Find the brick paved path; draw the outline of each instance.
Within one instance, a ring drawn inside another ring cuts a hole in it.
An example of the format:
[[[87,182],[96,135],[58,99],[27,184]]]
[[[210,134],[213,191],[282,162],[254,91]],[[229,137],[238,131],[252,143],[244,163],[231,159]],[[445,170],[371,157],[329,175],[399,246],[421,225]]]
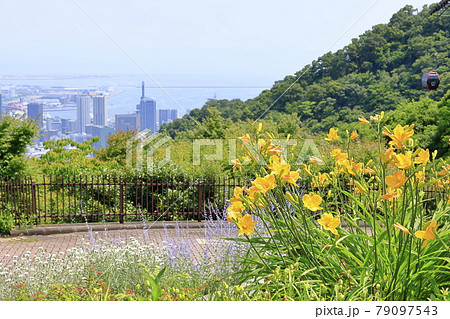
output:
[[[141,243],[153,243],[160,246],[167,241],[181,242],[189,238],[191,244],[197,252],[203,251],[205,244],[206,233],[202,225],[192,223],[192,227],[187,228],[182,226],[175,228],[173,227],[165,229],[161,227],[152,228],[147,231],[143,229],[97,230],[88,230],[62,234],[56,234],[42,235],[38,234],[27,236],[0,237],[0,263],[4,265],[10,265],[15,255],[20,258],[23,254],[30,254],[31,258],[41,249],[53,254],[56,254],[62,251],[64,252],[73,247],[80,247],[86,242],[99,242],[100,239],[104,241],[115,243],[124,243],[128,242],[130,238],[135,238]]]

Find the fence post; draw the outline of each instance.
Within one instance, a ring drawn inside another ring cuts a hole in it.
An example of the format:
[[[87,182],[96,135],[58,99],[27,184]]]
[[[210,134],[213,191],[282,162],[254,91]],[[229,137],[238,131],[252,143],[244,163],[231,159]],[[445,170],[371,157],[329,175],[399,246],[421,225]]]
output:
[[[202,207],[203,201],[202,194],[203,196],[203,185],[201,181],[199,181],[198,188],[198,222],[201,222]]]
[[[31,181],[31,187],[32,205],[32,213],[34,217],[36,220],[37,221],[37,214],[36,197],[36,189],[35,182],[33,181]],[[37,222],[35,223],[37,224]]]
[[[123,180],[121,177],[120,182],[120,203],[119,210],[120,208],[119,215],[119,221],[122,225],[124,222],[124,186]]]

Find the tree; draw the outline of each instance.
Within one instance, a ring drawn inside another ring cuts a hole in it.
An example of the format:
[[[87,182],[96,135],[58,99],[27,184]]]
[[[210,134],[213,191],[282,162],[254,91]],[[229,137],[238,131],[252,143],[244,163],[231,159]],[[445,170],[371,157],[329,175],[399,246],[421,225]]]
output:
[[[122,131],[122,130],[110,135],[107,140],[107,146],[98,150],[94,152],[98,159],[102,161],[113,161],[117,162],[121,166],[125,166],[126,162],[127,142],[131,141],[132,137],[138,132],[134,131]]]
[[[35,121],[25,118],[20,118],[8,116],[5,116],[0,119],[0,176],[11,176],[18,175],[24,172],[25,168],[24,154],[25,154],[27,146],[31,145],[33,140],[38,136],[39,128]]]
[[[443,157],[450,157],[450,125],[449,127],[450,119],[450,90],[446,94],[438,104],[437,107],[437,128],[435,136],[434,136],[432,145],[438,150],[438,156]]]

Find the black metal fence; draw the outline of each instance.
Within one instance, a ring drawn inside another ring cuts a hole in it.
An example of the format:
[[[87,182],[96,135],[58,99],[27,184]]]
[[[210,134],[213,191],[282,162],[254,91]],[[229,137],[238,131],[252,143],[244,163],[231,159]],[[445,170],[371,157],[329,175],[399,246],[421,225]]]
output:
[[[32,224],[65,223],[91,221],[128,221],[157,218],[162,219],[200,219],[213,207],[224,207],[227,199],[233,197],[234,187],[243,185],[241,180],[230,178],[157,177],[89,176],[43,176],[40,181],[36,181],[29,177],[22,177],[0,182],[0,209],[11,212],[18,224]]]
[[[122,223],[128,221],[157,219],[161,220],[194,219],[201,220],[205,214],[217,208],[221,209],[225,207],[226,201],[234,196],[233,191],[236,186],[242,186],[246,184],[243,180],[234,178],[154,177],[136,177],[108,176],[43,176],[38,181],[28,177],[18,177],[14,179],[0,180],[0,210],[11,214],[18,225],[25,224],[33,224],[68,223],[90,221],[118,221]],[[435,209],[438,202],[448,196],[443,190],[430,186],[424,190],[424,195],[421,201],[425,210],[429,213]],[[303,186],[302,191],[309,191],[308,187]]]

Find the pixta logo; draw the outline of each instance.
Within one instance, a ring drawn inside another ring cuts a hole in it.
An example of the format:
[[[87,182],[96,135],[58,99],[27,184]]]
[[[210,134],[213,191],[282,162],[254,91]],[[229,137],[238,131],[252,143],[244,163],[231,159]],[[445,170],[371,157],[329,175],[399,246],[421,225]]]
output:
[[[165,149],[165,155],[162,159],[160,158],[156,159],[156,152],[162,149],[164,145],[172,139],[168,136],[157,133],[151,134],[149,129],[147,129],[139,132],[126,142],[126,165],[141,171],[146,170],[149,172],[156,167],[162,167],[171,161],[171,148],[169,144]]]

